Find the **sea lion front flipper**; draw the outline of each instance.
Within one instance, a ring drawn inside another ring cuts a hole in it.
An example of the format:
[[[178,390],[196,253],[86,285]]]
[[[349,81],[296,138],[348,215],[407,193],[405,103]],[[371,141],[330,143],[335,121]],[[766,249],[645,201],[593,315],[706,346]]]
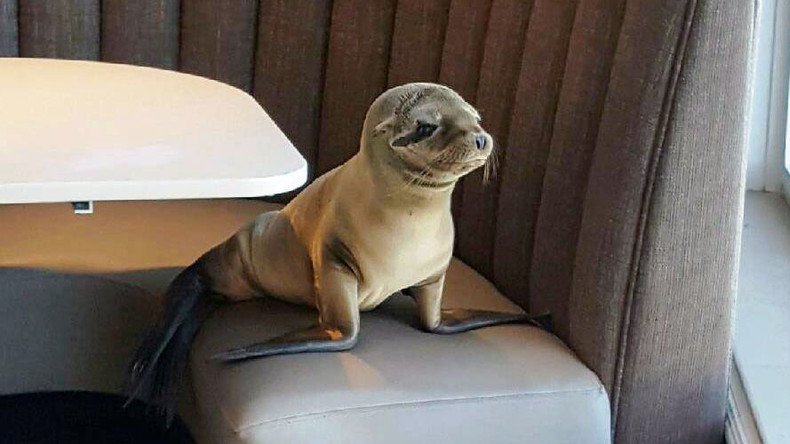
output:
[[[417,302],[421,324],[426,331],[438,334],[452,334],[464,332],[480,328],[498,325],[520,323],[529,324],[551,331],[550,319],[548,315],[535,318],[525,313],[509,313],[458,308],[446,309],[441,309],[441,302],[444,280],[444,275],[430,281],[409,289],[405,292],[412,296]]]
[[[213,356],[210,360],[218,360],[226,362],[234,362],[275,355],[317,352],[332,352],[348,350],[356,344],[359,330],[358,280],[353,270],[337,260],[332,254],[324,254],[321,261],[316,264],[316,300],[319,313],[319,321],[317,325],[301,330],[287,333],[278,337],[259,343],[226,351]]]
[[[356,336],[347,335],[338,329],[318,325],[302,330],[288,333],[264,342],[229,350],[212,356],[209,360],[217,360],[225,362],[235,362],[276,355],[318,352],[328,352],[343,351],[352,348],[356,340]]]

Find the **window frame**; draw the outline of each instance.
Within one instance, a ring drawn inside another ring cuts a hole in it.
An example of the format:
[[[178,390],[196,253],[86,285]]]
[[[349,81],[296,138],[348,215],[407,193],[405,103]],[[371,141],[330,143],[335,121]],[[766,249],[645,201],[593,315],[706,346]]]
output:
[[[789,129],[788,118],[790,79],[790,3],[784,0],[763,0],[757,2],[758,8],[754,23],[751,102],[749,112],[747,167],[746,186],[748,190],[775,192],[785,192],[790,201],[790,163],[785,162],[786,154],[790,156],[786,149]]]
[[[790,77],[790,6],[786,0],[768,0],[761,2],[767,7],[774,6],[773,35],[770,80],[770,94],[768,102],[768,128],[766,152],[765,177],[765,191],[774,192],[781,192],[786,182],[787,171],[785,159],[788,132],[788,114]]]
[[[776,41],[773,50],[773,57],[774,69],[772,74],[784,88],[771,97],[781,101],[781,109],[784,113],[777,116],[783,125],[780,133],[777,127],[779,143],[775,150],[776,161],[779,165],[779,191],[783,193],[787,202],[790,206],[790,148],[790,125],[787,120],[790,116],[790,66],[790,17],[790,8],[787,1],[773,0],[777,2],[776,17],[774,31]],[[768,162],[773,160],[769,157]]]

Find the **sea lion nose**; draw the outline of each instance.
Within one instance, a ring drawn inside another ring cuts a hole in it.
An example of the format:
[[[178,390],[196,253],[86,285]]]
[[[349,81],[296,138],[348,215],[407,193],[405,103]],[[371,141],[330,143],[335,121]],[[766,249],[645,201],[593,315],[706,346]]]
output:
[[[487,137],[483,134],[479,134],[475,136],[475,144],[477,148],[477,149],[482,150],[486,148],[487,142]]]

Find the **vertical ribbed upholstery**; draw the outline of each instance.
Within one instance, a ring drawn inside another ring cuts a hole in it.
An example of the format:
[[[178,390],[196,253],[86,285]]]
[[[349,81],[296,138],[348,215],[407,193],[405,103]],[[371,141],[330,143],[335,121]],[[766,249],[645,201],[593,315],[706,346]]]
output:
[[[325,72],[325,78],[321,118],[318,158],[316,168],[319,175],[341,164],[358,150],[359,134],[366,111],[370,104],[387,86],[387,72],[395,10],[395,0],[347,0],[333,2]]]
[[[19,55],[23,57],[47,57],[69,59],[79,59],[98,60],[100,53],[100,0],[50,0],[46,1],[22,0],[18,4]]]
[[[181,35],[180,70],[186,72],[216,79],[250,92],[252,88],[254,54],[256,41],[255,36],[258,2],[254,0],[181,0]]]
[[[17,19],[18,13],[18,7],[17,0],[0,0],[0,57],[12,57],[18,55],[18,23]]]
[[[489,11],[488,30],[485,39],[475,102],[481,113],[484,127],[491,133],[495,140],[495,153],[501,161],[507,149],[507,141],[516,93],[526,33],[532,7],[532,0],[494,0]],[[483,183],[483,173],[479,169],[464,180],[462,188],[456,191],[462,194],[461,207],[456,216],[458,256],[486,276],[492,276],[491,266],[495,234],[498,185],[501,175],[493,176],[488,183]]]
[[[321,104],[324,87],[324,70],[331,6],[330,2],[307,0],[268,0],[260,5],[254,87],[254,95],[267,110],[283,131],[287,133],[310,165],[310,175],[314,178],[318,157],[318,147]]]
[[[744,141],[751,25],[753,21],[752,1],[708,0],[661,2],[628,1],[603,111],[584,204],[568,312],[568,341],[609,387],[616,415],[616,436],[620,442],[721,442],[726,393],[737,260],[742,214]]]
[[[528,287],[534,228],[541,202],[541,187],[544,177],[559,93],[564,81],[563,75],[570,32],[573,24],[576,8],[576,0],[537,0],[534,7],[525,45],[510,123],[510,129],[503,158],[504,162],[496,212],[496,233],[493,246],[493,278],[502,290],[523,305],[527,305],[529,292]]]
[[[536,312],[552,312],[560,336],[567,337],[568,319],[568,301],[573,277],[577,239],[582,216],[591,159],[595,150],[600,118],[608,87],[611,67],[623,17],[625,0],[618,0],[619,7],[604,7],[613,4],[612,0],[580,0],[572,29],[560,94],[557,99],[556,112],[549,142],[545,146],[547,150],[540,159],[543,172],[542,187],[529,187],[535,195],[530,203],[532,210],[529,214],[536,225],[524,233],[512,227],[507,231],[517,231],[516,236],[531,240],[534,244],[527,251],[536,258],[533,271],[532,258],[517,259],[530,265],[531,274],[526,284],[528,288],[521,291],[530,295],[530,306]],[[503,192],[501,199],[508,198]]]
[[[617,393],[621,368],[618,358],[633,294],[632,282],[639,271],[638,257],[640,232],[647,223],[647,182],[654,174],[662,136],[661,126],[665,125],[680,66],[692,2],[657,2],[643,0],[631,2],[624,16],[599,125],[596,145],[592,154],[589,175],[578,236],[569,300],[550,302],[554,313],[562,313],[567,319],[567,338],[574,343],[583,359],[595,367],[614,397]],[[672,313],[667,311],[658,322],[666,322]],[[538,267],[533,274],[544,272]]]
[[[108,60],[176,69],[225,81],[253,94],[295,143],[311,166],[311,178],[338,165],[356,152],[362,120],[371,101],[387,87],[410,81],[438,81],[454,88],[481,110],[485,126],[497,139],[499,173],[484,185],[480,171],[465,179],[454,194],[458,255],[494,282],[503,293],[535,313],[551,312],[558,333],[599,376],[611,395],[616,442],[721,442],[737,245],[739,233],[744,109],[754,1],[708,0],[147,0],[0,0],[0,55]]]
[[[448,17],[439,75],[439,82],[449,86],[471,102],[475,102],[480,69],[482,61],[491,5],[492,0],[462,1],[451,1]],[[461,212],[461,205],[463,201],[463,183],[458,183],[453,195],[453,213],[458,216]]]
[[[179,19],[180,9],[178,0],[135,1],[119,0],[104,0],[102,4],[101,41],[101,59],[108,62],[123,63],[174,69],[178,68],[179,40]]]
[[[446,33],[450,0],[436,0],[428,2],[421,0],[398,0],[392,38],[388,75],[388,86],[391,87],[406,83],[419,81],[435,83],[438,79],[441,66],[443,44]]]

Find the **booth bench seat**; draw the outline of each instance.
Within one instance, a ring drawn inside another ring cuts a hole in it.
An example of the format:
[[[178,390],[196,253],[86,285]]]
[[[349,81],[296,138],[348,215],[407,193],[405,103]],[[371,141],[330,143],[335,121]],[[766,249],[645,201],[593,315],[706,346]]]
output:
[[[499,326],[453,336],[429,335],[416,328],[416,311],[412,300],[398,294],[374,312],[363,314],[360,342],[351,352],[278,356],[229,366],[207,361],[214,352],[272,337],[315,321],[315,311],[271,300],[256,300],[222,308],[203,327],[193,347],[191,371],[195,405],[187,405],[183,413],[199,442],[236,443],[280,442],[297,443],[481,442],[610,443],[609,399],[597,377],[557,338],[530,325]],[[78,309],[68,316],[33,316],[24,331],[74,331],[80,334],[49,337],[47,347],[59,353],[36,353],[31,335],[9,336],[4,344],[16,361],[32,367],[22,388],[42,386],[31,378],[63,380],[57,388],[113,390],[140,334],[158,309],[156,294],[162,291],[174,274],[210,247],[224,240],[248,220],[278,206],[251,200],[197,201],[159,202],[99,202],[92,216],[75,216],[68,205],[50,204],[0,207],[0,238],[9,240],[0,251],[0,266],[43,269],[63,273],[55,279],[72,281],[71,290],[37,294],[38,302],[25,305],[25,310],[87,305],[80,274],[96,275],[146,288],[149,302],[140,307],[140,291],[111,285],[91,285],[90,309]],[[472,269],[455,259],[448,270],[444,306],[513,311],[521,310]],[[89,355],[96,365],[62,366],[63,355]],[[128,302],[118,288],[135,294],[135,316],[116,316]],[[102,345],[118,352],[96,356],[91,349]],[[125,337],[114,333],[120,328],[136,332]],[[85,373],[67,378],[57,375],[64,371]],[[0,311],[5,316],[14,317],[14,309]],[[86,379],[109,383],[84,385]],[[96,313],[116,313],[104,318]]]
[[[493,327],[457,335],[432,335],[418,329],[415,303],[407,296],[397,295],[373,312],[363,313],[359,343],[350,352],[280,356],[231,365],[207,361],[214,353],[260,341],[315,322],[315,311],[270,300],[249,302],[228,307],[207,321],[192,352],[193,384],[200,414],[215,443],[398,443],[415,442],[438,443],[609,443],[609,400],[597,377],[557,338],[533,326],[521,325]],[[469,267],[454,259],[447,276],[444,305],[505,311],[520,310]]]

